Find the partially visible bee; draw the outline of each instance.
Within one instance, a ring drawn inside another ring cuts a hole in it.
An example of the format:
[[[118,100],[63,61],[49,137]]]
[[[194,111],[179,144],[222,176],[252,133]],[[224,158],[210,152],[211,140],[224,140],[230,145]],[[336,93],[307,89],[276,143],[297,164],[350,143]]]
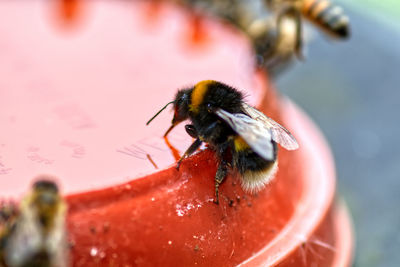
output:
[[[249,26],[247,31],[253,43],[255,51],[258,56],[258,65],[264,67],[268,70],[268,74],[274,76],[286,69],[292,62],[295,56],[302,58],[301,54],[296,55],[296,51],[300,52],[301,44],[297,34],[300,30],[297,22],[299,18],[297,17],[299,14],[295,12],[291,13],[287,12],[280,16],[276,21],[270,18],[262,18],[254,20]]]
[[[178,169],[182,160],[192,154],[205,142],[216,152],[219,162],[215,178],[215,203],[219,203],[218,191],[220,185],[226,176],[229,166],[240,173],[242,187],[247,191],[254,192],[263,188],[274,176],[277,170],[277,142],[290,151],[298,148],[298,144],[294,137],[282,126],[256,109],[243,102],[243,95],[237,90],[220,82],[208,80],[198,83],[193,87],[178,91],[174,100],[167,104],[148,121],[147,125],[162,111],[171,103],[175,109],[171,127],[166,131],[165,136],[178,124],[183,121],[189,119],[192,123],[185,125],[186,132],[195,140],[176,164]]]
[[[0,205],[0,226],[4,226],[15,218],[18,213],[18,209],[16,204],[13,202],[1,202]]]
[[[13,202],[8,202],[2,201],[0,204],[0,265],[1,267],[5,266],[4,257],[4,249],[6,244],[6,240],[4,237],[9,235],[10,232],[13,228],[13,226],[18,215],[18,210],[17,205]]]
[[[349,19],[343,12],[342,8],[329,2],[328,0],[264,0],[267,6],[272,10],[278,13],[278,21],[281,16],[291,15],[297,22],[298,26],[296,36],[297,40],[296,51],[294,51],[297,55],[301,57],[302,35],[301,17],[305,18],[330,36],[337,39],[347,39],[350,35]]]
[[[62,267],[68,265],[66,247],[67,249],[65,223],[66,205],[59,193],[57,185],[50,180],[42,179],[33,184],[31,192],[21,201],[18,213],[14,221],[5,227],[0,234],[0,261],[4,266],[11,267],[39,266],[44,267]]]

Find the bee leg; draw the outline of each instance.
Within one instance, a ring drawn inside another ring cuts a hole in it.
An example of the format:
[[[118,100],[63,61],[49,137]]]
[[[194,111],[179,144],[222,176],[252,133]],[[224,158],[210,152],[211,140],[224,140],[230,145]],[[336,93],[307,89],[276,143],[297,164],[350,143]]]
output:
[[[198,136],[197,131],[194,126],[195,125],[188,124],[186,126],[185,124],[185,129],[189,136],[191,136],[193,138],[197,138]]]
[[[198,138],[197,138],[186,151],[178,161],[177,164],[176,169],[179,170],[180,165],[183,159],[184,159],[192,154],[199,148],[202,143],[202,141]]]
[[[230,142],[225,142],[219,146],[216,152],[220,160],[215,177],[215,199],[214,203],[219,204],[219,187],[220,185],[224,180],[227,174],[228,161],[229,159],[228,158],[229,156],[227,152],[229,147],[231,146]]]
[[[303,61],[304,57],[302,53],[302,30],[301,15],[300,11],[293,6],[286,6],[279,14],[277,19],[278,31],[279,29],[278,35],[281,34],[281,25],[282,21],[286,18],[291,18],[295,21],[296,25],[296,32],[294,48],[294,52],[298,58],[299,59]]]
[[[296,28],[297,35],[296,36],[296,41],[295,52],[298,59],[303,60],[304,60],[304,57],[302,49],[303,45],[302,40],[302,30],[301,15],[299,11],[297,9],[294,13],[294,18],[296,22],[297,27]]]
[[[221,160],[221,161],[218,167],[215,178],[215,201],[213,201],[217,204],[219,204],[219,187],[220,185],[223,181],[227,174],[227,164],[225,160]]]

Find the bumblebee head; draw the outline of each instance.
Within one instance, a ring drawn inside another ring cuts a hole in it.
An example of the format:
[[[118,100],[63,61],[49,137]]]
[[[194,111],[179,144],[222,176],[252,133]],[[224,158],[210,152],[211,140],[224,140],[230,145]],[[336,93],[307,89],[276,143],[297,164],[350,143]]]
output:
[[[183,90],[179,90],[173,102],[174,106],[174,116],[172,120],[172,125],[177,124],[187,119],[189,115],[189,106],[191,89],[187,89]]]
[[[176,95],[173,101],[172,101],[168,103],[149,120],[146,124],[147,125],[166,108],[169,104],[173,104],[174,114],[174,116],[172,120],[172,124],[171,126],[164,135],[164,138],[176,125],[185,120],[189,117],[189,110],[190,96],[193,89],[194,88],[189,88],[191,89],[187,89],[179,90]]]
[[[32,206],[36,207],[40,220],[43,225],[50,223],[51,219],[55,214],[58,208],[60,200],[59,191],[57,185],[53,181],[47,180],[37,180],[33,185],[32,189],[31,198],[30,196]]]
[[[176,125],[185,120],[188,119],[189,115],[189,108],[190,96],[193,89],[184,89],[178,91],[173,102],[174,106],[174,116],[172,120],[170,128],[165,132],[164,136],[165,138],[168,134]]]
[[[33,203],[38,207],[45,209],[49,209],[56,205],[58,200],[58,189],[57,185],[53,182],[48,180],[39,180],[34,183],[32,193],[33,191]]]
[[[58,193],[58,188],[56,184],[53,181],[49,180],[37,180],[33,185],[33,190],[38,192],[41,191],[41,192],[44,191],[52,192],[56,194]]]

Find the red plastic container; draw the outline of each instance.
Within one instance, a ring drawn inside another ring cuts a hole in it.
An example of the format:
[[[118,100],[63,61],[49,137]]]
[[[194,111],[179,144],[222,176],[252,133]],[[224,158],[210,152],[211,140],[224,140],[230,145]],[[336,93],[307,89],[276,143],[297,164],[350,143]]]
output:
[[[182,27],[192,20],[184,11],[168,5],[161,5],[156,19],[150,24],[146,15],[149,7],[146,3],[123,1],[85,1],[86,16],[79,25],[65,30],[51,19],[48,1],[0,2],[0,34],[3,38],[0,44],[0,126],[0,197],[20,197],[29,187],[32,178],[44,172],[58,176],[69,206],[68,224],[72,266],[350,266],[352,250],[352,233],[345,207],[335,203],[335,175],[332,157],[322,136],[302,111],[287,99],[279,98],[265,75],[255,70],[250,43],[236,31],[216,21],[206,20],[207,38],[200,43],[188,42],[188,27]],[[273,182],[256,195],[244,193],[235,177],[229,176],[220,188],[220,205],[213,204],[216,161],[212,151],[205,149],[183,162],[179,171],[174,168],[176,159],[193,141],[184,131],[182,125],[170,133],[169,144],[162,137],[172,118],[172,114],[166,111],[146,127],[145,122],[161,107],[172,99],[177,89],[205,79],[221,80],[245,91],[248,101],[289,129],[297,138],[301,148],[294,152],[279,150],[279,171]]]

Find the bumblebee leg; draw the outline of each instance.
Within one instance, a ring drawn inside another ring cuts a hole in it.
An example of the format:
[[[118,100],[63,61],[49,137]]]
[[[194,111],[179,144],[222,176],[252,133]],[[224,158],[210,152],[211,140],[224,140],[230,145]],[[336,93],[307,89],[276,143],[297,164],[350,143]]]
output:
[[[177,164],[176,169],[179,170],[180,165],[183,159],[184,159],[192,154],[199,148],[202,143],[202,141],[198,138],[197,138],[186,151],[178,161]]]
[[[296,55],[300,60],[304,60],[304,56],[302,52],[303,43],[302,42],[302,30],[301,15],[299,11],[297,9],[294,13],[294,18],[296,22],[297,27],[296,28],[297,35],[296,36],[296,42],[295,51]]]
[[[230,154],[226,153],[228,152],[228,148],[231,146],[231,142],[229,141],[222,144],[220,144],[216,152],[220,160],[215,177],[215,199],[214,203],[219,204],[219,187],[220,185],[224,180],[227,174],[227,169],[229,164],[228,162],[232,161],[228,159]]]
[[[218,167],[215,178],[215,201],[213,201],[217,204],[219,204],[219,187],[220,185],[223,181],[227,174],[227,164],[225,160],[221,160]]]
[[[185,124],[185,129],[189,136],[191,136],[193,138],[197,138],[198,136],[197,131],[193,125],[189,124],[187,124],[186,126]]]

